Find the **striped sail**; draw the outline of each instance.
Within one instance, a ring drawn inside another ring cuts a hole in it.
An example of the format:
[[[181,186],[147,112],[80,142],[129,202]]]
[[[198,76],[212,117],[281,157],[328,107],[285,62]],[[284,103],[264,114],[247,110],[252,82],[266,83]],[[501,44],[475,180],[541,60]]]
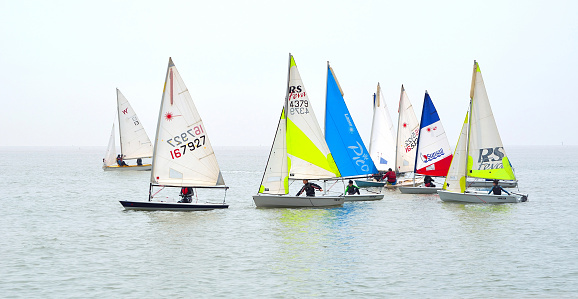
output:
[[[436,109],[429,95],[426,90],[423,106],[420,124],[420,130],[418,138],[418,153],[416,156],[416,161],[415,172],[419,174],[434,176],[445,176],[448,172],[452,158],[452,155],[448,139]]]
[[[390,168],[395,169],[396,146],[394,125],[389,113],[386,103],[382,96],[380,85],[378,82],[376,93],[374,95],[373,115],[369,151],[371,157],[378,170],[383,171],[387,170]]]
[[[402,84],[399,106],[399,112],[397,138],[396,167],[398,172],[402,173],[414,171],[416,150],[419,131],[419,125],[412,106]]]
[[[478,63],[474,61],[474,68],[472,81],[471,100],[471,111],[470,138],[468,157],[468,176],[473,177],[490,179],[511,180],[516,180],[510,163],[503,146],[491,108],[480,69]]]
[[[194,104],[189,92],[171,59],[169,61],[157,125],[151,179],[152,184],[168,186],[208,186],[225,185],[212,147],[207,134],[207,130]]]
[[[341,175],[344,177],[377,173],[377,169],[372,161],[355,125],[352,117],[343,98],[343,93],[332,69],[328,63],[327,75],[326,98],[325,123],[325,139]]]
[[[289,174],[291,179],[315,179],[341,177],[339,171],[330,152],[318,123],[296,65],[294,58],[290,54],[288,91],[285,106],[287,124],[286,132],[287,152],[289,160]]]

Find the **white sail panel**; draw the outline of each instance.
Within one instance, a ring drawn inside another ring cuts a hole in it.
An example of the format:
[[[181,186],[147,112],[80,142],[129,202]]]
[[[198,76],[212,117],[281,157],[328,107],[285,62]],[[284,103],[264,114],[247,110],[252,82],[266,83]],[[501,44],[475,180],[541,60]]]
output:
[[[464,122],[462,128],[453,156],[444,184],[443,189],[448,191],[459,192],[464,192],[466,188],[467,147],[468,137],[468,114],[467,114]]]
[[[413,109],[403,85],[402,84],[398,113],[399,111],[397,138],[397,146],[396,165],[397,171],[401,173],[414,171],[416,150],[419,132],[419,124]]]
[[[389,168],[395,168],[395,161],[396,151],[394,126],[385,101],[382,96],[379,82],[377,86],[377,91],[374,95],[373,116],[369,149],[370,155],[378,170],[383,171],[387,170]]]
[[[147,157],[151,157],[153,153],[153,149],[152,144],[145,130],[133,109],[128,101],[117,88],[117,102],[121,151],[124,159],[134,159]]]
[[[207,134],[207,130],[194,104],[190,94],[171,59],[170,58],[167,72],[157,127],[151,175],[151,183],[159,185],[172,186],[206,186],[225,185],[212,147]]]
[[[278,125],[277,130],[269,157],[263,177],[259,191],[259,193],[268,194],[288,194],[289,187],[288,182],[289,175],[288,172],[286,137],[286,123],[284,109],[283,109]]]
[[[474,66],[474,74],[473,97],[471,103],[471,120],[470,135],[469,154],[471,161],[468,171],[468,176],[491,179],[515,180],[515,177],[503,146],[489,101],[484,82],[478,65],[475,61]]]
[[[287,126],[287,152],[290,160],[289,171],[291,179],[304,179],[332,178],[340,176],[339,172],[327,145],[324,136],[318,123],[293,57],[294,56],[290,56],[290,63],[288,89],[286,104]]]
[[[117,164],[116,160],[116,156],[115,135],[115,127],[114,122],[113,124],[106,153],[105,152],[105,157],[103,162],[105,166],[111,166]]]

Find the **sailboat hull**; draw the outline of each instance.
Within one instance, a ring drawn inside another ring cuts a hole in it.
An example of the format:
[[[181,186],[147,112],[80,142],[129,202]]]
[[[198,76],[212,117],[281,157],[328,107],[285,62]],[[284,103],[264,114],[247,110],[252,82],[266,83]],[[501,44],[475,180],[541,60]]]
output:
[[[398,187],[401,193],[406,194],[437,194],[437,190],[438,191],[443,189],[440,187],[430,187],[421,186],[417,187]]]
[[[157,202],[122,201],[121,201],[120,202],[126,210],[133,210],[156,211],[203,211],[217,209],[224,209],[228,208],[228,205],[223,203],[206,203],[202,204],[196,203],[179,203]]]
[[[362,180],[355,180],[355,184],[360,188],[377,187],[383,187],[385,184],[385,182],[370,181]]]
[[[106,171],[149,171],[153,168],[151,164],[144,164],[142,165],[138,165],[120,166],[116,165],[110,166],[103,166],[103,170]]]
[[[304,207],[318,207],[339,206],[343,204],[345,200],[345,196],[326,196],[312,197],[302,196],[304,197],[293,196],[271,195],[267,194],[253,195],[253,199],[257,207],[272,208]]]
[[[345,201],[370,201],[379,200],[383,199],[384,195],[382,194],[362,194],[358,195],[345,195]]]
[[[522,196],[514,195],[506,195],[508,194],[500,195],[487,194],[475,192],[460,193],[441,190],[438,193],[442,201],[447,202],[474,203],[488,203],[492,204],[501,203],[517,203],[522,200]]]

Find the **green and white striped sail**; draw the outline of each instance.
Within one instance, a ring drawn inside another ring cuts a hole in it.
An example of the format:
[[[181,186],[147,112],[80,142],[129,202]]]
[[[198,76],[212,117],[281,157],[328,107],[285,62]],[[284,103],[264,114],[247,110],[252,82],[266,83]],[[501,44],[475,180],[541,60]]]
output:
[[[169,62],[158,119],[151,175],[151,184],[170,186],[208,186],[225,185],[212,147],[206,129],[189,92],[171,58]]]
[[[478,63],[474,61],[474,67],[472,80],[471,99],[471,116],[468,157],[468,171],[467,176],[472,177],[491,179],[510,180],[515,180],[515,176],[512,169],[502,143],[486,91],[485,86]]]
[[[290,54],[288,91],[285,104],[287,119],[286,139],[287,145],[287,152],[289,160],[289,173],[291,179],[316,179],[340,177],[339,171],[334,161],[314,113],[313,108],[307,94],[296,65],[294,58]]]
[[[135,112],[130,104],[120,91],[121,90],[117,89],[117,105],[118,111],[119,131],[121,150],[123,159],[133,159],[151,157],[153,153],[153,149],[152,144],[144,128]]]
[[[260,187],[259,193],[268,194],[288,194],[289,188],[289,184],[288,180],[289,176],[288,169],[287,148],[286,143],[286,123],[285,114],[283,108],[279,121],[275,137]]]
[[[402,173],[414,171],[416,152],[417,143],[419,131],[419,123],[416,116],[403,85],[402,84],[399,106],[399,112],[397,138],[396,167],[398,172]]]
[[[468,133],[468,112],[462,127],[462,128],[453,156],[448,173],[443,186],[443,190],[446,190],[456,192],[464,192],[466,188],[466,169]]]

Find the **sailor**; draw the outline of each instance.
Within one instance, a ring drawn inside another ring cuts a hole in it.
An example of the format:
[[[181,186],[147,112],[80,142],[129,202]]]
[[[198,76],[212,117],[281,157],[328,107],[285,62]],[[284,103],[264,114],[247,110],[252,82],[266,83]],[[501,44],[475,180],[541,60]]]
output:
[[[396,176],[396,174],[390,167],[383,177],[382,180],[386,180],[387,178],[387,184],[392,185],[396,185],[397,181]]]
[[[346,194],[349,195],[360,194],[359,189],[358,187],[354,185],[352,180],[349,180],[348,185],[345,190]]]
[[[511,194],[500,186],[498,185],[499,181],[500,180],[494,180],[493,182],[493,186],[491,190],[490,190],[488,194],[491,194],[493,192],[494,195],[501,195],[501,191],[503,191],[509,195]]]
[[[314,197],[315,195],[315,190],[323,191],[321,187],[318,185],[313,183],[309,183],[307,179],[303,179],[303,183],[304,185],[301,189],[297,194],[296,196],[300,196],[302,194],[301,193],[305,191],[306,195],[307,196]]]
[[[436,187],[435,184],[433,184],[434,181],[432,177],[428,175],[426,175],[424,179],[425,186],[428,187]]]
[[[193,188],[189,187],[182,187],[181,189],[180,196],[183,198],[177,203],[191,203],[192,201],[192,196],[194,195]]]
[[[138,166],[142,166],[143,164],[142,163],[142,159],[141,158],[137,158],[137,160],[136,161]]]
[[[125,163],[127,162],[124,162],[122,157],[121,154],[118,154],[116,160],[118,165],[121,166],[127,166],[129,165]]]

